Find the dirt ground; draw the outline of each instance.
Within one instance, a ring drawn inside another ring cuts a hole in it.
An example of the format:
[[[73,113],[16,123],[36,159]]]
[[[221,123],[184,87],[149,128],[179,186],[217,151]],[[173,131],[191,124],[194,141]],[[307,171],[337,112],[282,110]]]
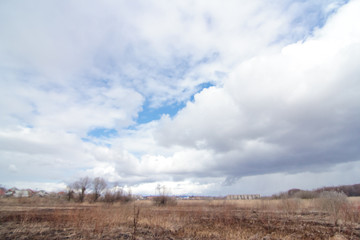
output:
[[[254,239],[262,239],[266,240],[275,239],[330,239],[334,240],[351,239],[360,239],[359,205],[357,201],[341,213],[335,216],[328,212],[319,211],[313,207],[313,203],[308,201],[287,203],[279,201],[180,201],[176,206],[167,206],[157,207],[147,201],[136,201],[131,203],[110,205],[102,203],[90,204],[83,204],[67,203],[55,204],[8,200],[0,200],[0,239]]]

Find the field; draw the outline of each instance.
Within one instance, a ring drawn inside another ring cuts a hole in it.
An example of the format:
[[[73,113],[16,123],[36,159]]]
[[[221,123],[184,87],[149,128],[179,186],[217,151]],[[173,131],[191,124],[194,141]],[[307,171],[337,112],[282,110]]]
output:
[[[338,206],[322,202],[317,199],[249,200],[179,200],[176,205],[168,206],[156,206],[150,201],[146,200],[112,204],[100,203],[69,203],[62,201],[52,201],[42,198],[2,198],[0,202],[0,239],[254,239],[338,239],[360,239],[360,198],[349,198],[346,204],[342,203]]]

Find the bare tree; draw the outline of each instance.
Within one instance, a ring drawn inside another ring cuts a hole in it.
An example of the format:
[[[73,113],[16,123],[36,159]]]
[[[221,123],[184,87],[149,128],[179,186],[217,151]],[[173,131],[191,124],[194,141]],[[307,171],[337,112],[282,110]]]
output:
[[[155,204],[155,205],[159,206],[172,205],[176,205],[176,201],[175,198],[171,197],[168,195],[170,192],[166,187],[165,185],[161,186],[159,183],[156,188],[156,192],[157,191],[159,195],[154,197],[153,200]]]
[[[85,197],[86,190],[91,186],[91,179],[88,177],[85,177],[81,178],[77,181],[74,183],[74,187],[79,193],[79,198],[80,202],[83,202]]]
[[[74,195],[74,189],[73,191],[74,187],[74,184],[68,184],[66,188],[66,198],[68,201],[72,201],[70,200],[73,199]]]
[[[95,203],[99,197],[100,197],[102,192],[106,189],[107,185],[104,179],[99,177],[96,177],[93,181],[94,200]]]

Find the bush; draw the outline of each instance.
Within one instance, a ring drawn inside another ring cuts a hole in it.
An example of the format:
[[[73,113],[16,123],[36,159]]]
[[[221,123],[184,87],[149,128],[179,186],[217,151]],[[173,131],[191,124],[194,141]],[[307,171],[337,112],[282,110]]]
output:
[[[321,210],[329,213],[335,224],[340,218],[344,217],[345,213],[346,213],[348,208],[349,208],[349,203],[347,197],[344,193],[340,192],[332,191],[325,191],[321,193],[320,193],[319,197],[317,200],[317,204],[320,209]]]
[[[168,196],[164,195],[159,195],[161,196],[157,196],[153,198],[153,201],[156,206],[164,206],[169,205],[173,206],[177,204],[176,199],[173,197]]]
[[[289,198],[289,194],[286,192],[280,192],[282,193],[274,194],[269,198],[272,199],[284,199]]]
[[[317,192],[313,191],[305,191],[301,190],[297,192],[292,195],[293,197],[303,199],[313,199],[318,197],[320,195]]]
[[[281,210],[287,214],[287,215],[290,214],[297,212],[300,206],[300,200],[296,198],[286,198],[282,199],[279,206],[279,210]]]
[[[131,195],[132,194],[126,194],[126,192],[121,189],[119,189],[115,191],[109,191],[111,190],[106,191],[104,197],[103,196],[103,201],[107,203],[111,203],[111,204],[116,202],[120,202],[124,203],[132,201],[133,199]]]

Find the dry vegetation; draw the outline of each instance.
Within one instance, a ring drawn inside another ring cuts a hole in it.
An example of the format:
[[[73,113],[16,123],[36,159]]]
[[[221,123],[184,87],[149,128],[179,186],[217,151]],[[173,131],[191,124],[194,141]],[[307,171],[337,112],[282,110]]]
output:
[[[215,200],[211,201],[195,200],[179,200],[176,205],[156,206],[152,201],[136,201],[110,204],[104,203],[73,203],[51,200],[43,198],[25,198],[21,199],[9,198],[0,199],[0,239],[360,239],[360,198],[340,199],[334,200],[334,196],[330,196],[330,202],[328,198],[310,199],[298,199],[294,198],[273,200]]]

